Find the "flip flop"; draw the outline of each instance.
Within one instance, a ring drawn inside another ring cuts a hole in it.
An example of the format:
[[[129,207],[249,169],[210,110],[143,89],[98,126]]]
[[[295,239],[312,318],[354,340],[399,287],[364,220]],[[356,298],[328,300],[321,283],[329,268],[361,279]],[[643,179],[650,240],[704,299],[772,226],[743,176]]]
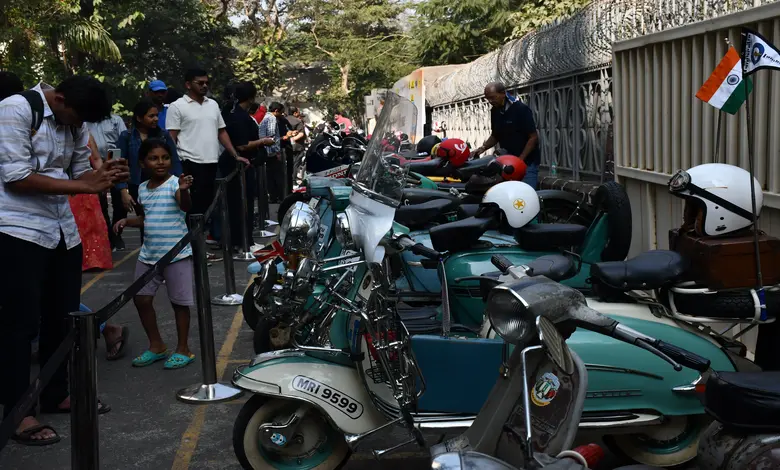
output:
[[[195,355],[190,352],[189,356],[178,353],[173,353],[164,364],[164,369],[172,370],[173,369],[177,369],[185,367],[194,361]]]
[[[129,338],[129,327],[123,326],[121,330],[121,334],[120,338],[106,345],[107,353],[106,357],[108,361],[113,361],[122,358],[126,353],[125,349]],[[115,354],[111,355],[110,352],[119,343],[121,343]]]
[[[60,408],[59,406],[51,407],[45,407],[41,406],[41,413],[48,414],[68,414],[71,412],[70,407],[66,408]],[[107,413],[112,409],[110,405],[105,404],[98,400],[98,413],[99,415]]]
[[[57,433],[55,429],[49,425],[40,424],[27,429],[19,433],[16,433],[10,438],[22,445],[31,446],[44,446],[53,444],[58,442],[62,439]],[[51,430],[56,436],[46,439],[32,439],[32,435],[46,429]]]
[[[165,359],[168,357],[168,352],[167,350],[161,353],[154,353],[148,350],[133,359],[132,364],[135,367],[144,367]]]

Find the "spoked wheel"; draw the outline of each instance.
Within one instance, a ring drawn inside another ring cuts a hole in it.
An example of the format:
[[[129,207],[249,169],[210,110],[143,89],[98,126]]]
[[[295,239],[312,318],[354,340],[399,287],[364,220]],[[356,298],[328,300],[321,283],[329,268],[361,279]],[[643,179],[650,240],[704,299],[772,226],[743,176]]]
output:
[[[626,457],[641,464],[657,467],[674,467],[685,463],[695,458],[697,454],[699,439],[711,421],[709,418],[697,416],[675,416],[668,417],[665,423],[657,426],[650,426],[643,433],[605,436],[605,442],[613,452]]]
[[[341,467],[348,459],[351,453],[348,446],[341,433],[332,427],[318,409],[310,409],[301,420],[294,434],[289,441],[285,442],[283,436],[275,433],[269,437],[261,433],[260,426],[266,423],[280,425],[284,424],[302,403],[294,401],[268,398],[256,395],[244,404],[234,424],[233,437],[234,452],[243,468],[249,470],[287,469],[292,470],[333,470]]]

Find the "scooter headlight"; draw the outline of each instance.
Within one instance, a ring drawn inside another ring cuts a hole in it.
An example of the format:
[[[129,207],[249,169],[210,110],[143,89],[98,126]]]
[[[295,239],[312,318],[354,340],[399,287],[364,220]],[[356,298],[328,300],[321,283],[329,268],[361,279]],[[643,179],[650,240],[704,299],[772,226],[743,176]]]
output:
[[[285,214],[280,230],[280,240],[284,248],[285,253],[310,254],[318,238],[320,227],[320,218],[316,211],[307,204],[303,202],[296,202],[290,210]]]
[[[488,316],[492,326],[500,337],[509,343],[516,345],[524,345],[533,339],[535,334],[535,318],[529,311],[527,303],[513,290],[504,286],[496,286],[490,292],[486,305]]]
[[[355,245],[350,226],[347,214],[342,212],[336,215],[336,225],[335,229],[337,241],[342,245],[342,249],[353,249]]]

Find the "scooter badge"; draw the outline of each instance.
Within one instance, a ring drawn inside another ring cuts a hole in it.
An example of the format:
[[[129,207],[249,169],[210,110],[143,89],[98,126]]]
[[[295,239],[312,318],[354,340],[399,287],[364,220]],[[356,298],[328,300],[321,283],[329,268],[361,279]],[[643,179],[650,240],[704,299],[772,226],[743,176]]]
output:
[[[560,387],[560,380],[552,372],[546,372],[538,379],[532,390],[531,397],[534,404],[541,407],[546,406],[555,398]]]

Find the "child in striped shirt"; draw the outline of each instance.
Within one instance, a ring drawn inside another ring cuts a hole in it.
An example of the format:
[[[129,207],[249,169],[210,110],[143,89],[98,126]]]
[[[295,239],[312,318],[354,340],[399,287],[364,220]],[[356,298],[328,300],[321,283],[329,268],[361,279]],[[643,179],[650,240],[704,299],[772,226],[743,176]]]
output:
[[[138,158],[150,179],[139,186],[138,202],[143,211],[136,218],[119,220],[113,227],[119,234],[125,226],[144,228],[144,236],[135,271],[135,280],[140,277],[166,254],[188,231],[184,216],[191,206],[190,189],[194,177],[186,175],[175,177],[170,174],[172,164],[171,149],[165,141],[156,139],[147,139],[140,146]],[[164,369],[174,369],[185,367],[193,361],[195,356],[189,351],[188,340],[190,321],[190,306],[194,306],[192,249],[188,244],[164,270],[162,275],[155,276],[133,299],[150,344],[149,349],[132,361],[133,366],[143,367],[165,359]],[[174,311],[179,342],[174,352],[170,353],[160,334],[153,304],[154,297],[164,281]]]

